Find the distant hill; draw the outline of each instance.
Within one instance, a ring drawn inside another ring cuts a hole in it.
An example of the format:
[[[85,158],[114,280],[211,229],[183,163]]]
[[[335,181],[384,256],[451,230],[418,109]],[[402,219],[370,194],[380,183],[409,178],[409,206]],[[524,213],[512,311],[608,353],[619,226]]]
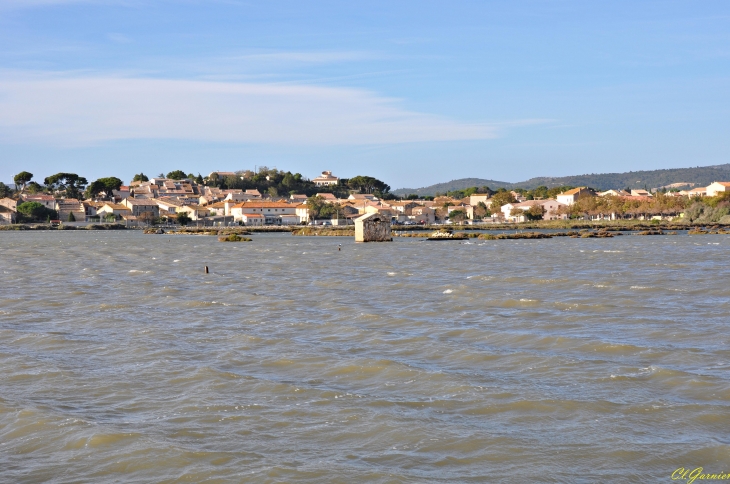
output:
[[[476,178],[464,178],[417,189],[403,188],[392,191],[398,195],[416,194],[426,196],[477,186],[478,187],[487,186],[492,189],[503,188],[511,189],[518,188],[532,189],[542,185],[549,188],[559,186],[586,186],[600,190],[628,188],[657,188],[672,185],[685,184],[689,186],[705,186],[715,181],[730,181],[730,164],[712,166],[628,172],[622,173],[588,174],[562,177],[536,177],[522,182],[512,183]]]
[[[433,195],[436,193],[444,193],[449,191],[465,189],[476,186],[479,187],[486,186],[495,189],[501,187],[510,188],[514,185],[512,183],[499,181],[476,178],[464,178],[437,184],[422,188],[414,189],[404,188],[391,191],[397,195],[416,194],[426,196]]]

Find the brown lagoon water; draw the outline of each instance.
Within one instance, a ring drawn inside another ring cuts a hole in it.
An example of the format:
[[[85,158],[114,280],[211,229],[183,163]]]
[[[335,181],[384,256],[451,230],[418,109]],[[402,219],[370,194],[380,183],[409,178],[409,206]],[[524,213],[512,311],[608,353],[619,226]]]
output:
[[[389,244],[355,244],[350,238],[255,235],[252,243],[224,244],[209,236],[146,236],[139,233],[0,232],[0,482],[670,482],[671,473],[681,466],[718,472],[730,470],[730,237],[724,236],[673,236],[432,243],[403,238]]]

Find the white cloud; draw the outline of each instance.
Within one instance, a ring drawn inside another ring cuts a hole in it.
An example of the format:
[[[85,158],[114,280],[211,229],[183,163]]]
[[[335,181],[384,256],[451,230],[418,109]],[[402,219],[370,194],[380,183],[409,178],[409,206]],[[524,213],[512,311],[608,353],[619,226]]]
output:
[[[0,79],[0,141],[8,143],[40,143],[64,146],[84,146],[112,140],[131,139],[176,139],[241,143],[274,143],[323,145],[378,144],[432,141],[486,139],[496,137],[498,125],[465,123],[434,115],[405,110],[398,100],[382,97],[364,90],[303,85],[217,82],[107,77],[31,77],[14,73]]]
[[[113,42],[121,44],[127,44],[132,42],[132,39],[123,34],[117,33],[108,33],[107,38]]]

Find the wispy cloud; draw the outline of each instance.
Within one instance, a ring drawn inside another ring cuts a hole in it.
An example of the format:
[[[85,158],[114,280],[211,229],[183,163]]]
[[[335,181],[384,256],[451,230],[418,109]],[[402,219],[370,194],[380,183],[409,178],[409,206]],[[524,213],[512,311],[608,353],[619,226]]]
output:
[[[97,0],[0,0],[0,10],[5,9],[17,9],[38,7],[73,4],[92,3],[110,3]]]
[[[398,100],[381,96],[365,90],[304,85],[291,85],[106,77],[31,77],[15,73],[1,76],[0,87],[0,141],[15,143],[37,142],[66,146],[81,146],[122,139],[179,139],[221,142],[326,145],[379,144],[431,141],[486,139],[497,137],[499,124],[466,123],[435,115],[406,110]]]
[[[113,42],[121,44],[127,44],[132,42],[132,39],[125,35],[120,33],[108,33],[107,38]]]
[[[384,57],[373,52],[353,51],[316,51],[312,52],[302,51],[267,52],[251,53],[228,57],[227,59],[266,62],[300,63],[315,64],[381,59]]]

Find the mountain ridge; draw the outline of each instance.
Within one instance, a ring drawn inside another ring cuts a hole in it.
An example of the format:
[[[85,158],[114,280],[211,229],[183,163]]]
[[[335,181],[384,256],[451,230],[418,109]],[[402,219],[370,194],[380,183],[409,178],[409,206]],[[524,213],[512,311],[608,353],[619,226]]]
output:
[[[415,189],[411,188],[402,188],[392,191],[397,195],[416,194],[420,196],[430,196],[455,190],[461,190],[466,188],[487,186],[492,189],[502,188],[511,189],[519,188],[532,189],[542,185],[549,188],[563,186],[588,186],[598,190],[635,188],[658,188],[674,184],[682,183],[688,186],[705,186],[715,181],[723,181],[730,180],[730,163],[726,164],[699,167],[633,171],[618,173],[596,173],[559,177],[534,177],[524,181],[514,183],[478,178],[465,178],[453,180]]]

